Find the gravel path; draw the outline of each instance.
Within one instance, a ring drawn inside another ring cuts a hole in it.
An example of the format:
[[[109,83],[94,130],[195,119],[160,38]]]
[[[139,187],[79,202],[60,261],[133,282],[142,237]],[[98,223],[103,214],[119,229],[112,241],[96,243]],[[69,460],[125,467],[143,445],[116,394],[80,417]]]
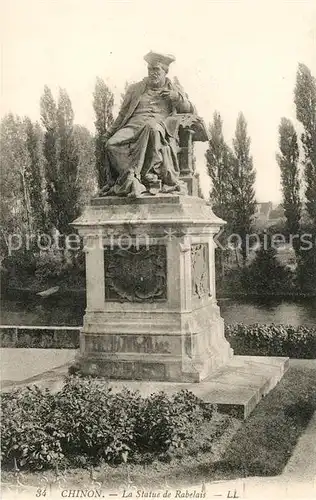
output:
[[[74,360],[76,351],[69,349],[39,349],[17,348],[0,348],[1,374],[1,380],[2,386],[6,386],[14,382],[21,382],[71,362]]]

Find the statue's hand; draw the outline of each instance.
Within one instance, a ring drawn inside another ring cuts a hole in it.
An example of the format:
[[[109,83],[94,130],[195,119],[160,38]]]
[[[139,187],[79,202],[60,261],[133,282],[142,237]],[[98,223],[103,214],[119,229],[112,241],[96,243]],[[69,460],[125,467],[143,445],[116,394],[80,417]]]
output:
[[[165,89],[160,92],[160,95],[165,98],[170,100],[172,102],[176,103],[179,99],[179,94],[177,91],[173,90],[167,90]]]

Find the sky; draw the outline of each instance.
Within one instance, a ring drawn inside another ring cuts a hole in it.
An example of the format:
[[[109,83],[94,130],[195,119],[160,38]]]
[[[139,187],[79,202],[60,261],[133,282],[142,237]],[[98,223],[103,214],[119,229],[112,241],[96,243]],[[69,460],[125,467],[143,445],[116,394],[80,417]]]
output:
[[[259,202],[271,200],[276,203],[281,200],[279,169],[275,157],[278,147],[278,128],[281,117],[286,116],[296,124],[293,93],[298,62],[305,63],[316,77],[316,0],[217,0],[111,0],[1,0],[1,89],[0,116],[9,112],[39,120],[39,100],[46,83],[57,97],[59,87],[65,88],[70,96],[75,114],[75,122],[94,131],[94,116],[92,104],[92,95],[97,75],[102,77],[114,92],[118,104],[126,81],[136,81],[146,76],[146,64],[143,57],[150,49],[174,54],[177,60],[170,67],[170,77],[176,75],[204,120],[209,123],[215,110],[220,111],[224,124],[224,137],[231,144],[239,111],[243,112],[247,121],[256,175],[256,195]],[[198,168],[202,175],[202,187],[205,193],[209,187],[205,169],[205,144],[199,144],[196,152]]]

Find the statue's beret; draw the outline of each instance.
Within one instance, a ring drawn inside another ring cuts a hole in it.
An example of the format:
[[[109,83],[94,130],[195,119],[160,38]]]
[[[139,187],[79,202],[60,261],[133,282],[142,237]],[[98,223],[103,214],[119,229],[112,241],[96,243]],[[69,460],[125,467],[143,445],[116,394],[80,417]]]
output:
[[[151,64],[160,63],[165,65],[168,66],[173,62],[175,61],[175,57],[173,55],[169,54],[164,54],[156,52],[150,51],[149,53],[144,56],[144,59],[147,63]]]

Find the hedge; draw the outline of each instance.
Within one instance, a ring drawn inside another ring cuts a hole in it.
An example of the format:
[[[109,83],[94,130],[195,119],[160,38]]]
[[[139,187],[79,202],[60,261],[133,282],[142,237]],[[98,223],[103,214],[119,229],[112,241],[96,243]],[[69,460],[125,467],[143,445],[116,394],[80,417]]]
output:
[[[18,326],[0,325],[0,339],[2,348],[23,348],[68,349],[78,349],[80,344],[79,338],[80,334],[80,327],[48,326]]]
[[[316,327],[297,326],[268,324],[254,324],[248,325],[240,323],[238,324],[225,324],[225,334],[236,354],[243,355],[277,355],[295,358],[300,358],[311,359],[316,358]],[[17,347],[66,349],[78,349],[80,327],[56,327],[0,326],[0,333],[1,347]]]
[[[316,327],[297,326],[269,324],[255,324],[247,325],[240,323],[236,324],[229,324],[225,325],[225,335],[234,350],[234,353],[238,355],[279,356],[284,356],[292,358],[300,358],[311,359],[316,358]]]

